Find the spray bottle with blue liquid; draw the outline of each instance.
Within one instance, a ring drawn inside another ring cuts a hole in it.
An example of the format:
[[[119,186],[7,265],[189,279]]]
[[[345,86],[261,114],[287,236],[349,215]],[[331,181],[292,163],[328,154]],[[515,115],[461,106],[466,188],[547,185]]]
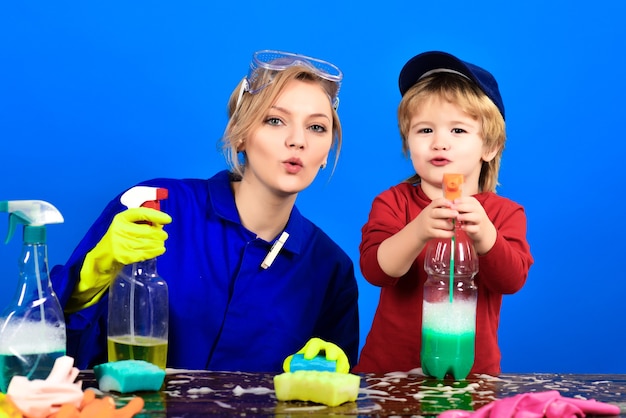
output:
[[[46,225],[60,223],[64,221],[60,212],[50,203],[39,200],[15,200],[13,201],[0,201],[0,212],[9,212],[9,227],[6,243],[10,240],[18,223],[23,224],[23,242],[21,254],[18,264],[20,281],[12,303],[5,308],[0,319],[0,389],[5,393],[13,376],[24,376],[31,380],[47,378],[57,358],[66,355],[66,330],[63,311],[49,279],[49,272],[47,256]]]
[[[167,283],[158,275],[156,258],[125,266],[109,289],[108,342],[108,361],[131,360],[143,360],[154,364],[163,369],[166,367],[168,344],[168,330],[169,300]],[[161,200],[166,199],[168,195],[168,189],[143,186],[137,186],[130,189],[122,195],[121,201],[127,208],[148,207],[159,210]]]

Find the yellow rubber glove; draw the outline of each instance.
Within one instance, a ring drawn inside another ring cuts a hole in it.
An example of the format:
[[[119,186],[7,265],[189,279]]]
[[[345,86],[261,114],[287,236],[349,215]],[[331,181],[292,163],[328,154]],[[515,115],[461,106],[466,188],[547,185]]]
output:
[[[336,372],[343,373],[348,373],[350,368],[348,358],[342,349],[334,343],[328,342],[316,337],[309,340],[302,349],[301,349],[295,354],[303,354],[306,360],[310,360],[322,352],[325,353],[325,358],[330,361],[336,361]],[[290,365],[293,355],[289,355],[283,363],[283,369],[286,373],[290,371]]]
[[[0,418],[22,418],[22,413],[12,401],[10,397],[0,392]]]
[[[139,208],[131,208],[117,214],[113,219],[106,233],[100,241],[86,256],[80,272],[80,279],[75,288],[66,307],[66,312],[74,312],[92,305],[98,301],[124,266],[156,257],[166,252],[164,243],[168,236],[162,226],[173,221],[168,214],[151,208]]]

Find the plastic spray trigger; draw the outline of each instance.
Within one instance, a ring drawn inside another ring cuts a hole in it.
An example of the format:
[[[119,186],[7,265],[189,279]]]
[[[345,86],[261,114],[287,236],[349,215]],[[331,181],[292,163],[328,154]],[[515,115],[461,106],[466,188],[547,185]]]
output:
[[[452,201],[462,195],[462,186],[464,182],[464,178],[463,174],[452,174],[448,173],[443,175],[443,183],[444,195],[446,199]]]
[[[164,188],[145,186],[136,186],[126,191],[119,200],[128,208],[149,207],[160,211],[160,201],[168,198],[168,190]]]
[[[63,223],[64,219],[59,210],[51,204],[45,201],[39,200],[14,200],[12,201],[0,201],[0,212],[5,212],[9,213],[9,227],[5,243],[9,242],[13,235],[17,224],[20,223],[27,226],[33,226],[38,227],[50,224]]]

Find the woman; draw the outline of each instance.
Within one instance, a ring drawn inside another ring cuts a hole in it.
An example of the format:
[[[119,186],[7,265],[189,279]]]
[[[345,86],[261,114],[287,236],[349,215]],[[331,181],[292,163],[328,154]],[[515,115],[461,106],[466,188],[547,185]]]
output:
[[[124,209],[119,196],[111,201],[80,243],[66,265],[53,267],[51,274],[53,285],[65,310],[68,334],[68,355],[75,357],[77,368],[87,368],[106,361],[107,288],[124,265],[158,256],[158,272],[167,282],[170,296],[168,368],[281,372],[284,359],[310,341],[325,341],[344,350],[351,365],[356,363],[359,338],[357,286],[352,262],[345,252],[322,231],[299,212],[295,205],[296,195],[311,184],[320,169],[325,168],[331,148],[336,145],[338,157],[341,141],[341,130],[336,108],[342,73],[335,65],[309,57],[276,51],[260,51],[254,54],[249,73],[234,90],[229,102],[229,118],[224,137],[224,146],[231,169],[219,172],[209,179],[154,179],[140,184],[168,189],[168,198],[161,202],[161,211],[147,208]]]

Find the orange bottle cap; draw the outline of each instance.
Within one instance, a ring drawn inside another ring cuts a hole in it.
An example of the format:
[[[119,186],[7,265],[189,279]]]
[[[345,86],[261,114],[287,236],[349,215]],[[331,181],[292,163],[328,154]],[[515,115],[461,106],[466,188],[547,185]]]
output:
[[[462,196],[462,187],[464,180],[463,174],[454,174],[446,173],[443,177],[443,184],[444,194],[445,198],[451,201]]]

